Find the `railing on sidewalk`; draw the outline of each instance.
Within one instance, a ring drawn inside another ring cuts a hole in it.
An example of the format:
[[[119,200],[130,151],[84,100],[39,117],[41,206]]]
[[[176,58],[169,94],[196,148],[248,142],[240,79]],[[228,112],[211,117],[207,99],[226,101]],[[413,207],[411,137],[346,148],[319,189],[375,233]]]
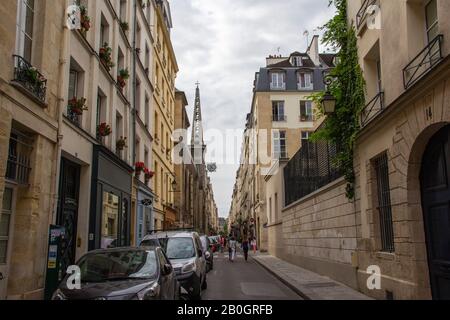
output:
[[[337,147],[325,141],[312,142],[308,141],[303,143],[303,145],[297,153],[288,163],[284,168],[285,202],[286,206],[294,202],[315,191],[341,177],[341,171],[338,165],[334,160],[337,153]]]
[[[361,125],[361,129],[365,126],[377,115],[384,109],[384,92],[379,92],[365,107],[362,111],[360,117]]]
[[[403,69],[403,74],[404,86],[405,90],[409,88],[419,80],[435,66],[442,60],[442,47],[443,35],[438,35]]]

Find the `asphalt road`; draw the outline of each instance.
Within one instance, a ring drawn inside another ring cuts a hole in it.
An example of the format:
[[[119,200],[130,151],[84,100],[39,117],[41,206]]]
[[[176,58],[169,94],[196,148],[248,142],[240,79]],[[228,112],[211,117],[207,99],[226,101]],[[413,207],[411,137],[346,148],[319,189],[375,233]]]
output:
[[[250,257],[247,263],[239,252],[234,262],[228,261],[228,254],[220,254],[215,254],[214,261],[214,269],[208,273],[207,278],[208,286],[207,290],[203,291],[202,300],[301,300],[302,298],[258,264]]]

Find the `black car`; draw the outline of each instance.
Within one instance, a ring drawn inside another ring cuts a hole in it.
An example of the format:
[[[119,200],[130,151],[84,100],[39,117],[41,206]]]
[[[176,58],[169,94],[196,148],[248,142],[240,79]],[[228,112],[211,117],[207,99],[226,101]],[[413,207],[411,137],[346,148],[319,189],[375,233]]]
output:
[[[211,243],[209,238],[206,236],[204,235],[200,237],[200,238],[202,245],[203,252],[206,260],[207,272],[213,270],[213,251],[211,247]]]
[[[89,252],[78,261],[77,265],[80,269],[81,289],[69,289],[67,285],[69,278],[68,274],[53,295],[52,300],[175,300],[179,299],[180,288],[171,264],[160,247],[141,247],[139,248],[125,248],[105,249]]]

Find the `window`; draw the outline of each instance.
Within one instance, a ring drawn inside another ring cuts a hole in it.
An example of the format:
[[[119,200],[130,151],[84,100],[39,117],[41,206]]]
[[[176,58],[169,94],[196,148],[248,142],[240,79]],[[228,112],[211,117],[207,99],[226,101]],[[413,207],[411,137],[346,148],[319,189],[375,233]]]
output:
[[[17,29],[16,50],[17,54],[23,57],[27,62],[31,63],[32,53],[33,35],[34,13],[35,8],[34,4],[35,0],[18,0],[17,23]]]
[[[108,44],[109,42],[109,26],[106,19],[102,13],[101,17],[100,32],[100,46],[101,48],[104,44]]]
[[[276,221],[278,213],[278,195],[279,194],[275,193],[274,202],[274,216],[272,220],[274,222]]]
[[[144,153],[144,162],[146,167],[150,167],[149,158],[149,152],[147,148],[145,148]]]
[[[285,89],[285,74],[282,72],[275,72],[271,74],[271,89]]]
[[[147,95],[145,97],[145,116],[144,123],[148,130],[149,128],[149,119],[150,115],[149,114],[150,110],[149,103],[149,99]]]
[[[273,221],[273,217],[272,212],[273,211],[272,206],[272,199],[270,196],[269,201],[269,220],[272,221]]]
[[[375,173],[376,189],[376,200],[378,212],[379,228],[381,251],[390,252],[394,252],[394,240],[393,227],[391,203],[390,196],[389,175],[388,158],[386,153],[384,153],[373,160],[373,165]]]
[[[272,104],[272,109],[273,121],[286,121],[286,117],[284,113],[284,101],[273,101]]]
[[[305,89],[312,90],[313,88],[313,74],[310,72],[300,72],[298,78],[298,83],[299,89]]]
[[[146,44],[145,47],[145,70],[148,76],[149,73],[150,63],[150,50],[148,46],[148,44]]]
[[[272,145],[273,143],[272,149],[273,147],[273,158],[278,159],[283,158],[287,158],[286,145],[286,132],[284,131],[280,131],[276,130],[271,134],[273,134]]]
[[[158,188],[158,164],[155,160],[154,165],[154,170],[155,174],[154,177],[154,181],[153,190],[155,190],[155,192]]]
[[[303,121],[313,121],[313,113],[312,102],[310,101],[300,101],[300,120]]]
[[[426,6],[425,10],[426,12],[426,22],[427,34],[428,42],[430,42],[438,36],[439,29],[438,26],[437,2],[436,0],[435,0],[431,0]]]
[[[310,132],[308,131],[302,131],[301,134],[301,143],[302,145],[307,142],[308,142],[308,141],[310,137]]]
[[[120,0],[120,18],[122,22],[126,21],[126,9],[127,1],[125,0]]]
[[[155,140],[158,140],[158,115],[156,111],[155,110],[154,119],[154,136]]]
[[[299,67],[303,65],[302,60],[303,59],[299,56],[295,56],[291,58],[291,63],[294,67],[295,66]]]
[[[69,84],[68,99],[77,98],[78,94],[77,92],[78,84],[78,71],[72,69],[70,70],[69,79]]]
[[[140,102],[141,104],[141,83],[139,79],[137,77],[136,79],[136,100],[135,98],[136,104],[136,113],[138,117],[141,117],[140,111],[141,109]]]

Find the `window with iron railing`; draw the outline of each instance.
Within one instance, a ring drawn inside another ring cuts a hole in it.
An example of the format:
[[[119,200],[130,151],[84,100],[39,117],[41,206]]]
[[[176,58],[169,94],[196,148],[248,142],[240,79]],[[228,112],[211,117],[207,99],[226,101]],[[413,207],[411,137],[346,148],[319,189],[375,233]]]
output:
[[[274,159],[285,159],[289,156],[287,154],[286,135],[286,131],[276,130],[274,130],[272,134],[273,135],[272,140],[272,155]]]
[[[284,101],[273,101],[272,104],[272,121],[276,122],[280,122],[285,121],[287,120],[286,116],[284,112]]]
[[[22,56],[14,55],[15,66],[14,71],[14,76],[13,83],[18,84],[19,89],[24,89],[26,94],[31,94],[34,98],[38,99],[40,103],[45,103],[46,98],[47,80],[41,73],[26,60]]]
[[[301,72],[299,73],[298,74],[298,89],[301,90],[312,90],[314,89],[313,80],[313,73],[311,72]]]
[[[31,170],[31,155],[33,148],[33,142],[32,138],[28,135],[17,130],[13,129],[11,132],[9,143],[9,148],[6,172],[5,177],[6,179],[21,185],[28,185],[29,181],[29,177]]]
[[[300,121],[313,121],[313,114],[312,101],[300,101]]]
[[[270,88],[273,90],[285,90],[286,88],[285,77],[285,73],[283,72],[272,72],[271,75],[271,79]]]

